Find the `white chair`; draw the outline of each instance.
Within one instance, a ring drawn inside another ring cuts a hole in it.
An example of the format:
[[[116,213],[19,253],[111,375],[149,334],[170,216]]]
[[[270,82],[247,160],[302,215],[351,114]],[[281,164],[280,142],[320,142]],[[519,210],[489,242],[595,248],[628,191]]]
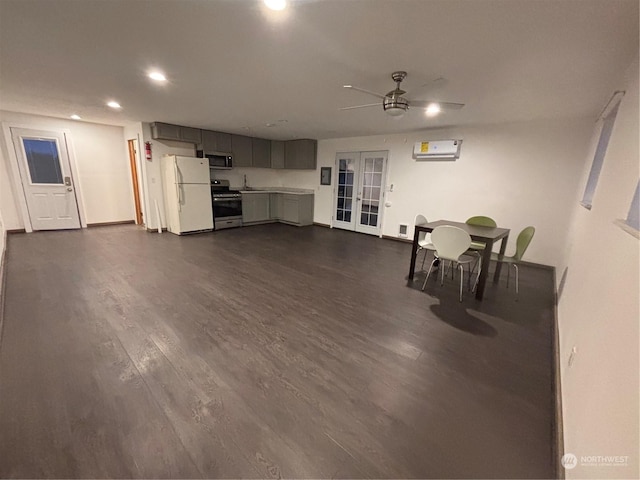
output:
[[[424,270],[424,264],[429,251],[435,252],[436,250],[430,238],[430,233],[426,232],[419,232],[418,243],[418,248],[416,254],[417,255],[421,249],[425,251],[422,264],[421,269]],[[428,220],[423,215],[419,214],[415,218],[414,225],[428,223]]]
[[[470,265],[476,258],[464,254],[469,248],[471,244],[471,238],[469,234],[460,228],[446,225],[437,227],[431,232],[431,239],[436,251],[421,290],[425,289],[429,276],[436,260],[455,262],[460,270],[460,302],[463,297],[464,269],[464,264]],[[441,286],[444,282],[444,269],[441,265]],[[474,287],[477,283],[479,276],[479,270]],[[471,276],[471,271],[468,275]]]

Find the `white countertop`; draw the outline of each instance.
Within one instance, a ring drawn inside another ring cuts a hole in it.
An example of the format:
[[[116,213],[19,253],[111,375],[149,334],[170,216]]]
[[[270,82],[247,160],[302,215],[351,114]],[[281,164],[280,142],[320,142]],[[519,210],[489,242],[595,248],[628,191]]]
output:
[[[244,190],[241,188],[237,189],[243,194],[249,194],[272,193],[278,193],[300,195],[305,195],[314,194],[314,189],[287,188],[289,187],[252,187],[252,190]]]

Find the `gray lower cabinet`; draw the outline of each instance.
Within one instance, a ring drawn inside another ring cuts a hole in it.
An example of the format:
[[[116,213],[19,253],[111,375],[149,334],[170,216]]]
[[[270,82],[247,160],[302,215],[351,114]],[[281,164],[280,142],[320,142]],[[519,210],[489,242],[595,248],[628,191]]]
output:
[[[301,226],[312,225],[313,221],[314,195],[310,194],[307,195],[281,194],[282,200],[280,216],[280,222]]]
[[[151,131],[153,139],[168,140],[179,141],[191,143],[201,143],[202,138],[200,129],[158,122],[151,123]]]
[[[270,218],[273,220],[279,220],[281,217],[282,205],[283,195],[279,193],[270,193]]]
[[[264,193],[247,193],[242,195],[243,221],[243,225],[272,222],[278,222],[299,226],[313,225],[314,194],[304,194],[268,193]]]
[[[232,135],[228,133],[206,130],[202,130],[202,146],[205,153],[217,152],[226,153],[232,152],[232,141],[231,139]]]
[[[231,139],[233,158],[233,167],[253,167],[252,138],[247,136],[232,134]]]
[[[317,141],[312,139],[299,139],[285,142],[284,166],[288,169],[316,169]]]
[[[268,140],[254,137],[250,140],[252,140],[252,167],[271,168],[271,142]]]
[[[251,193],[242,195],[243,224],[267,222],[271,220],[270,201],[271,193]]]

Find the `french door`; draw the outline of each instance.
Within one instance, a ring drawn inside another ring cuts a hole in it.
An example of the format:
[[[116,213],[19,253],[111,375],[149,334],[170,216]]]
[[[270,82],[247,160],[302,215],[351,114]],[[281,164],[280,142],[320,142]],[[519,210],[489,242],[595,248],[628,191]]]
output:
[[[25,194],[27,207],[33,230],[77,229],[81,227],[75,189],[71,171],[65,136],[63,132],[34,130],[17,128],[11,128],[12,137],[17,158],[21,180]]]
[[[336,181],[333,222],[333,227],[340,228],[375,235],[380,235],[384,198],[384,190],[388,152],[383,150],[375,152],[357,152],[337,153],[336,158]]]

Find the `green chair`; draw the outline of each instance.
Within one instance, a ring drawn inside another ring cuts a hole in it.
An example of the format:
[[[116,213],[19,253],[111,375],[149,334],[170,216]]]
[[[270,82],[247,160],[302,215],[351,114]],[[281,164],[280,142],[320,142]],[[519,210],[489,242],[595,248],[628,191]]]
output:
[[[496,228],[498,224],[492,218],[485,216],[473,216],[466,220],[465,224],[480,226]],[[472,241],[470,249],[473,250],[484,250],[485,246],[485,243]]]
[[[528,226],[521,231],[518,236],[516,242],[516,253],[512,256],[506,256],[498,254],[492,252],[491,259],[497,262],[505,263],[509,266],[507,278],[507,289],[509,285],[510,271],[510,267],[513,266],[515,271],[516,285],[516,294],[518,294],[519,290],[518,264],[521,260],[531,241],[535,233],[535,228],[532,226]]]
[[[485,216],[473,216],[467,219],[465,223],[469,225],[481,226],[495,228],[497,227],[497,223],[492,218]],[[469,251],[477,256],[477,261],[473,268],[472,273],[477,266],[482,267],[481,260],[482,260],[482,256],[481,252],[486,248],[486,244],[483,242],[472,241]]]

